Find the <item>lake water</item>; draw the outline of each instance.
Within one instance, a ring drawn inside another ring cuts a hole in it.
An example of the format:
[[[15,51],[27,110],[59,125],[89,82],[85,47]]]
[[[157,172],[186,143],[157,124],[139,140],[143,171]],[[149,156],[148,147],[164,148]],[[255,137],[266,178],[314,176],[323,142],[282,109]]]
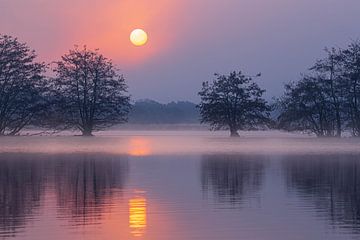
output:
[[[54,137],[17,137],[0,139],[0,239],[32,239],[36,240],[85,239],[111,240],[116,239],[179,240],[202,239],[233,240],[264,240],[360,239],[360,141],[356,139],[316,139],[297,135],[258,133],[250,134],[238,139],[229,139],[225,134],[157,132],[129,132],[121,134],[106,134],[93,138],[84,138],[66,136]]]

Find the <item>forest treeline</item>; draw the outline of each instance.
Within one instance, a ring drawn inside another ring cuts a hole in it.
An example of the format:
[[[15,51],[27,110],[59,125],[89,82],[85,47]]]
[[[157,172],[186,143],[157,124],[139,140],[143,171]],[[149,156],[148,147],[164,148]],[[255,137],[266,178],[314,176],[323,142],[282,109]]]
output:
[[[96,131],[129,121],[133,123],[194,123],[198,121],[210,125],[211,130],[228,129],[232,136],[238,136],[238,130],[273,128],[294,131],[312,132],[319,137],[340,137],[345,131],[356,137],[360,137],[360,41],[353,41],[345,48],[331,48],[325,50],[327,56],[318,60],[302,75],[300,80],[286,84],[283,95],[269,104],[263,97],[265,91],[254,80],[262,75],[249,76],[240,71],[234,71],[227,75],[215,74],[215,80],[203,82],[199,93],[200,101],[198,105],[188,102],[182,102],[163,104],[148,100],[131,103],[130,94],[124,77],[110,59],[102,55],[99,51],[76,46],[58,60],[48,64],[38,61],[36,53],[26,44],[11,36],[0,34],[0,135],[19,135],[24,128],[30,126],[57,131],[68,130],[78,130],[85,136],[90,136]]]
[[[173,102],[163,104],[152,100],[147,99],[137,101],[131,106],[128,123],[141,124],[194,124],[199,123],[200,115],[195,103],[187,101],[183,101]]]

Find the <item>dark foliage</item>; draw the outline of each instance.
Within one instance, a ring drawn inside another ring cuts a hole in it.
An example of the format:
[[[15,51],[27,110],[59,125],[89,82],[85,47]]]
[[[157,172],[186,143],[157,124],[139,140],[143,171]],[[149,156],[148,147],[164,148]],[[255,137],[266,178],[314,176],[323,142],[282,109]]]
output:
[[[82,50],[76,48],[63,56],[61,61],[56,62],[56,67],[55,69],[56,77],[53,81],[54,93],[52,100],[55,104],[54,118],[56,123],[61,126],[68,128],[77,129],[81,131],[83,135],[87,136],[91,135],[94,130],[100,130],[113,125],[122,123],[126,121],[130,107],[125,80],[116,70],[111,61],[106,58],[97,51],[90,51],[85,46]]]
[[[202,89],[199,93],[201,98],[201,102],[198,106],[200,110],[201,122],[210,124],[213,130],[225,129],[229,129],[231,133],[231,136],[238,136],[237,130],[250,129],[269,122],[269,114],[270,108],[267,103],[263,98],[263,94],[265,90],[261,89],[251,78],[244,75],[240,72],[233,72],[228,75],[223,75],[215,74],[216,79],[211,83],[207,82],[203,82]]]
[[[279,106],[281,113],[279,117],[279,127],[289,130],[308,130],[320,137],[327,136],[333,136],[340,137],[344,130],[350,130],[354,136],[360,136],[360,106],[359,102],[360,98],[360,42],[354,42],[349,45],[347,49],[326,49],[327,57],[317,61],[311,69],[310,67],[311,72],[296,83],[287,84],[285,87],[285,93],[279,102]]]
[[[310,77],[305,77],[297,83],[288,84],[285,86],[286,90],[285,94],[281,101],[281,108],[284,110],[279,117],[279,121],[280,127],[289,130],[309,130],[313,132],[318,136],[333,136],[335,127],[334,122],[334,113],[332,110],[332,106],[325,91],[323,91],[323,83],[322,79]]]
[[[16,135],[27,125],[36,123],[43,113],[46,106],[46,102],[44,98],[46,83],[43,76],[45,69],[45,65],[35,61],[36,55],[34,51],[29,48],[26,44],[20,42],[15,38],[5,35],[0,35],[0,135]]]
[[[360,41],[355,41],[350,44],[347,49],[341,51],[341,59],[343,71],[343,76],[344,85],[343,83],[344,95],[345,100],[343,110],[346,116],[347,124],[353,135],[359,137],[360,135]]]

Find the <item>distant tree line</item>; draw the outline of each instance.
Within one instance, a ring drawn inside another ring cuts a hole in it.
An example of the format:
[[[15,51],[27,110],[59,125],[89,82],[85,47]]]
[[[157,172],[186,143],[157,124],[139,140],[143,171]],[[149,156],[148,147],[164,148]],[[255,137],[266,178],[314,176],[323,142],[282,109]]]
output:
[[[186,101],[172,102],[164,104],[151,100],[139,100],[134,103],[131,110],[129,114],[129,118],[128,122],[136,124],[194,124],[199,123],[199,119],[200,117],[199,112],[194,103]]]

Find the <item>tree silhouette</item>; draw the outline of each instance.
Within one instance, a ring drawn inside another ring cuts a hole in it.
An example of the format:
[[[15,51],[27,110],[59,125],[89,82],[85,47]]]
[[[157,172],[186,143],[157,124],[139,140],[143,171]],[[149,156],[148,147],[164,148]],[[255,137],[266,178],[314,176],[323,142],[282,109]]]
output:
[[[360,135],[360,41],[354,41],[349,45],[347,49],[342,50],[341,55],[343,66],[343,70],[345,82],[344,92],[345,94],[345,105],[344,110],[346,114],[348,126],[351,130],[353,135],[359,137]]]
[[[5,35],[0,35],[0,135],[16,135],[26,126],[35,122],[34,119],[39,116],[39,113],[45,109],[45,100],[42,94],[45,92],[45,83],[43,75],[46,66],[42,63],[35,62],[36,55],[34,51],[29,48],[25,43],[20,43],[16,38]]]
[[[315,64],[310,70],[314,70],[317,75],[319,80],[322,84],[322,90],[326,95],[326,104],[328,104],[333,116],[331,117],[332,119],[335,132],[334,135],[337,137],[341,137],[342,130],[343,124],[343,112],[342,107],[344,100],[343,74],[342,65],[341,50],[334,48],[329,49],[325,49],[327,56],[323,59],[318,60]]]
[[[326,49],[327,56],[317,61],[310,70],[312,71],[296,83],[292,83],[285,85],[285,94],[280,100],[278,105],[281,112],[278,119],[280,127],[289,130],[309,130],[320,137],[327,136],[333,136],[340,137],[344,130],[350,130],[353,136],[360,136],[360,41],[354,41],[345,49]]]
[[[127,94],[127,88],[124,77],[118,73],[110,60],[106,58],[97,51],[88,50],[85,46],[82,50],[76,48],[63,56],[61,61],[56,62],[54,85],[54,94],[53,99],[57,107],[55,112],[60,113],[56,115],[59,124],[75,129],[80,130],[84,136],[91,136],[94,130],[100,130],[113,125],[125,122],[130,108],[129,100],[130,98]]]
[[[302,80],[296,83],[287,84],[285,94],[280,103],[282,111],[279,117],[279,127],[289,130],[309,130],[316,134],[318,137],[327,136],[334,136],[334,115],[331,106],[327,100],[328,100],[326,93],[323,88],[323,80],[315,77],[305,76]]]
[[[281,127],[290,130],[309,130],[314,133],[319,137],[328,136],[332,136],[341,137],[344,124],[344,97],[345,89],[341,53],[340,49],[331,48],[333,49],[325,49],[327,55],[324,59],[317,60],[313,67],[310,68],[310,74],[306,75],[298,82],[285,85],[285,94],[279,102],[281,113],[278,119]]]
[[[201,98],[201,102],[198,106],[200,110],[201,118],[201,122],[210,124],[213,130],[225,129],[229,129],[232,136],[239,136],[238,130],[255,127],[261,124],[267,123],[269,119],[269,114],[270,108],[262,96],[265,91],[260,88],[251,78],[244,75],[240,72],[231,72],[228,76],[224,75],[215,74],[216,79],[212,83],[204,82],[202,86],[202,89],[199,94]]]

